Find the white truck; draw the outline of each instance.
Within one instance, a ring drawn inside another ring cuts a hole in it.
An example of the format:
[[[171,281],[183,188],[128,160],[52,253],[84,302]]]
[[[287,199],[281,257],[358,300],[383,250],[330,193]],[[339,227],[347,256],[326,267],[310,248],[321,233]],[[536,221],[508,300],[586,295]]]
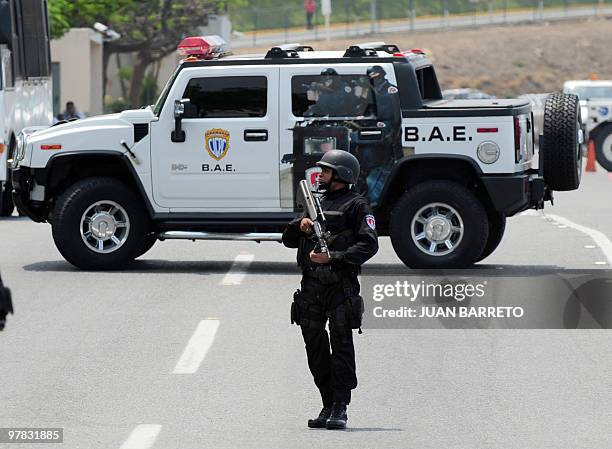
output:
[[[443,100],[432,62],[419,50],[401,51],[397,46],[378,43],[355,45],[341,51],[314,51],[312,47],[296,44],[271,48],[265,55],[231,56],[220,39],[186,38],[178,48],[187,58],[177,67],[154,106],[60,124],[44,130],[21,133],[12,165],[14,197],[20,211],[38,222],[50,222],[56,247],[69,262],[83,269],[118,269],[146,252],[159,239],[280,241],[283,227],[300,212],[295,201],[299,180],[314,178],[315,164],[326,150],[336,148],[354,153],[362,164],[357,189],[371,201],[379,236],[390,236],[395,251],[407,266],[417,268],[466,267],[488,256],[500,244],[507,218],[529,208],[542,208],[554,190],[575,190],[580,184],[582,134],[577,96],[554,93],[547,99],[539,169],[532,168],[534,135],[532,111],[527,100]]]
[[[22,130],[31,126],[50,126],[52,119],[52,103],[50,67],[49,33],[47,16],[46,1],[36,0],[1,0],[0,5],[0,217],[10,216],[14,208],[11,192],[10,172],[6,162],[12,158],[16,147],[17,137]]]
[[[563,90],[566,93],[574,94],[578,96],[580,100],[583,128],[587,139],[592,139],[595,145],[595,149],[597,160],[602,167],[609,171],[612,171],[612,80],[569,80],[564,83]]]

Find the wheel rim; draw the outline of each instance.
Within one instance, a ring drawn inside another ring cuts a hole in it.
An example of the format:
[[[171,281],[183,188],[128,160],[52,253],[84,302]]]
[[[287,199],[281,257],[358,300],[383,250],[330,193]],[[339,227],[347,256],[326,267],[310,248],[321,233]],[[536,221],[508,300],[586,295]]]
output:
[[[114,201],[104,200],[95,203],[90,206],[86,210],[82,216],[80,224],[80,231],[82,239],[89,249],[97,253],[111,253],[117,250],[124,245],[128,237],[130,229],[130,223],[128,215],[123,207]]]
[[[411,224],[411,234],[414,244],[424,253],[430,256],[444,256],[449,254],[456,250],[462,239],[464,234],[464,226],[463,221],[460,215],[455,209],[448,205],[443,203],[431,203],[421,208],[415,215]]]
[[[602,149],[603,155],[608,162],[612,163],[612,134],[609,134],[604,140],[602,144]]]

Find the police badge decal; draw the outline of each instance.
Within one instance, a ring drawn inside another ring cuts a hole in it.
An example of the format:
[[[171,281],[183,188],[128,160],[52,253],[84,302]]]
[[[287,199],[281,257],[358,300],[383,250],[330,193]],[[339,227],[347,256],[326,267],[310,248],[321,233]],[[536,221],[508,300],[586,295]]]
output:
[[[207,150],[211,157],[218,161],[222,159],[226,155],[230,145],[230,135],[229,131],[217,128],[213,129],[207,130],[205,134],[205,145]]]

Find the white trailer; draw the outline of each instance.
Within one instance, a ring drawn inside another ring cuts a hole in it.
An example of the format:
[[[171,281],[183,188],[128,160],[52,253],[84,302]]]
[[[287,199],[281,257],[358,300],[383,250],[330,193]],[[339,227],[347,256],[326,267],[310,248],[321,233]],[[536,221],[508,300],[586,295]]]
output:
[[[19,133],[25,128],[32,126],[50,126],[52,118],[51,68],[49,42],[49,32],[46,0],[0,0],[0,216],[10,216],[14,209],[10,176],[7,161],[12,158]]]

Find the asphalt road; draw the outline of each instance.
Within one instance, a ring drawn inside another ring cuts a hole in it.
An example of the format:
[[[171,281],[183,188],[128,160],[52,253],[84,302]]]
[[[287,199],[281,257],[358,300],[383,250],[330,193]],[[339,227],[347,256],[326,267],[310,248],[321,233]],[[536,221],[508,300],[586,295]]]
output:
[[[305,420],[319,412],[320,404],[307,368],[300,332],[288,322],[289,301],[299,279],[293,252],[276,243],[170,241],[159,243],[128,271],[107,273],[79,272],[62,259],[52,243],[49,226],[14,217],[0,222],[0,265],[5,282],[13,289],[16,315],[10,316],[5,332],[0,333],[0,427],[63,427],[64,444],[10,444],[9,448],[273,448],[352,447],[375,448],[611,448],[612,393],[608,383],[612,376],[612,335],[583,313],[576,326],[596,329],[497,329],[494,319],[487,328],[473,329],[370,329],[355,337],[360,384],[349,409],[349,429],[345,432],[308,429]],[[500,278],[609,268],[612,258],[609,246],[612,239],[612,175],[600,172],[585,174],[580,191],[558,194],[556,204],[540,213],[520,215],[509,220],[506,236],[498,250],[474,270],[498,270]],[[364,275],[405,274],[387,239],[381,239],[381,252],[364,267]],[[500,301],[517,295],[517,289],[499,293]]]

